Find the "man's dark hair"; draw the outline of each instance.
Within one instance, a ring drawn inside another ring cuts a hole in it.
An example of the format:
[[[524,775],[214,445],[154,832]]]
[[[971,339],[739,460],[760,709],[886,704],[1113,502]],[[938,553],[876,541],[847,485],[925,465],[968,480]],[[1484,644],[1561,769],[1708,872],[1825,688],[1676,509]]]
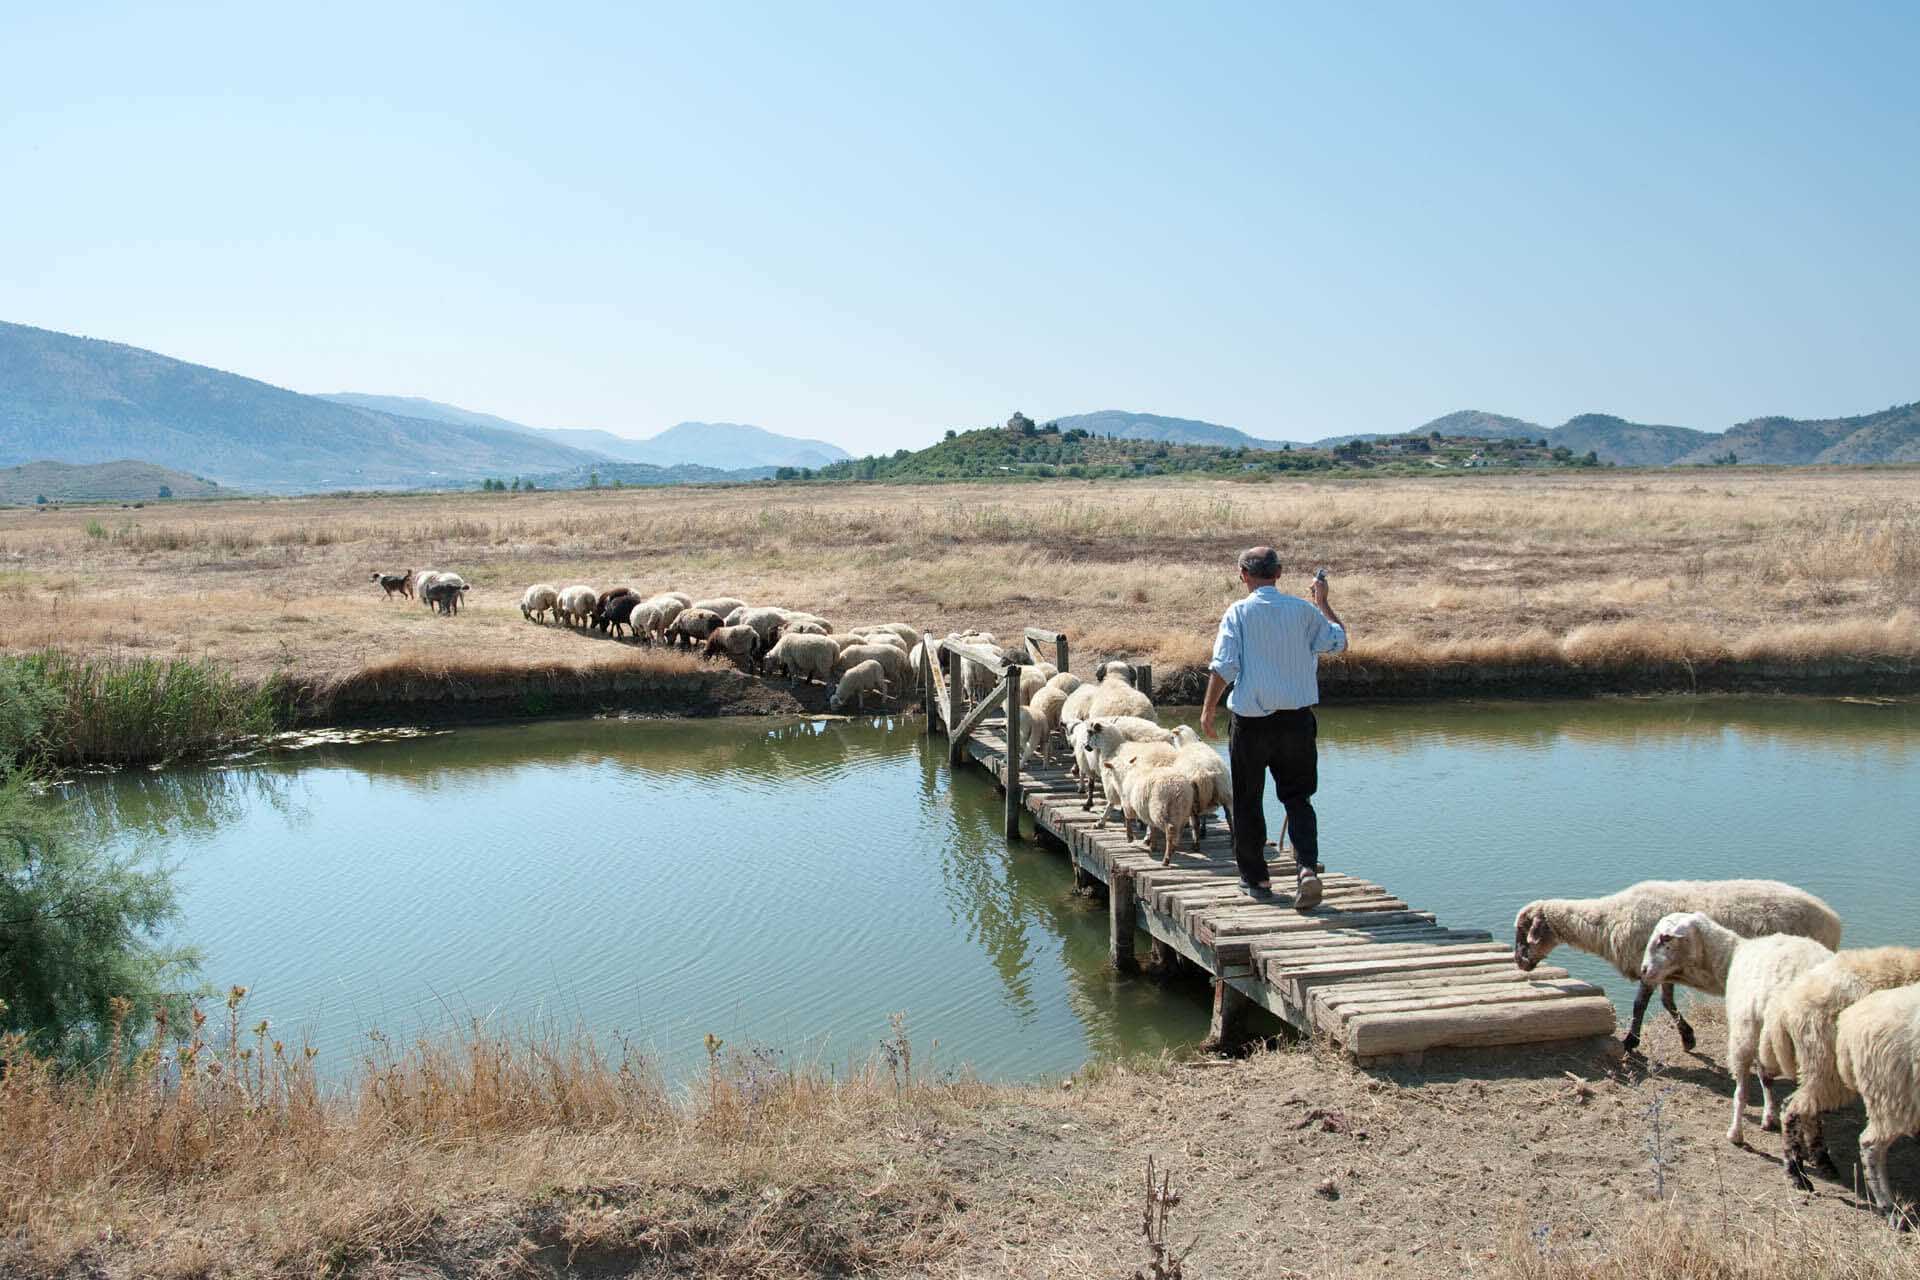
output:
[[[1242,552],[1238,561],[1239,568],[1253,578],[1267,580],[1275,579],[1279,576],[1282,566],[1277,550],[1270,546],[1257,546]]]

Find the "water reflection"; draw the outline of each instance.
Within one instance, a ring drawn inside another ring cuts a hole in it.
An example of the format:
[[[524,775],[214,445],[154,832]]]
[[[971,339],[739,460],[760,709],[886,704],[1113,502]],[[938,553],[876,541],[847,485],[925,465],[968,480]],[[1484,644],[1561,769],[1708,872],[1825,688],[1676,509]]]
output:
[[[148,847],[182,867],[187,940],[207,953],[209,982],[253,987],[255,1007],[344,1063],[369,1027],[409,1036],[481,1016],[519,1022],[561,1014],[650,1044],[671,1073],[698,1065],[703,1034],[809,1049],[831,1059],[862,1056],[903,1010],[917,1039],[941,1039],[941,1059],[1018,1077],[1070,1069],[1094,1055],[1147,1052],[1197,1041],[1205,1027],[1204,989],[1114,978],[1106,966],[1106,913],[1074,897],[1064,857],[1001,835],[1002,801],[980,770],[952,772],[917,720],[652,722],[609,719],[500,727],[257,758],[238,765],[88,778],[63,789],[74,815],[115,845]],[[1380,881],[1453,923],[1503,931],[1515,905],[1535,895],[1599,893],[1643,876],[1773,875],[1807,884],[1843,912],[1850,942],[1896,941],[1920,902],[1911,869],[1920,805],[1912,757],[1920,732],[1914,705],[1708,700],[1326,709],[1322,815],[1335,865]],[[1809,858],[1807,813],[1821,814],[1821,856]]]

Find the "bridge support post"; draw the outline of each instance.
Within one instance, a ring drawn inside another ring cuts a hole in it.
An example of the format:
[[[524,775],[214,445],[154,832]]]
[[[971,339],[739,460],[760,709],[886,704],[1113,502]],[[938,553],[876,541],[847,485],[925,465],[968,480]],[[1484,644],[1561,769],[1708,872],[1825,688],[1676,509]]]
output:
[[[1115,867],[1109,872],[1110,959],[1114,968],[1121,973],[1134,973],[1138,969],[1135,956],[1136,904],[1135,880],[1132,872]]]
[[[957,767],[963,763],[965,750],[965,736],[956,732],[963,700],[964,664],[959,654],[943,649],[943,660],[946,664],[947,682],[946,731],[949,738],[950,765]]]
[[[932,737],[936,733],[935,720],[942,710],[937,704],[936,691],[937,687],[933,674],[933,656],[930,650],[930,638],[924,634],[920,650],[921,657],[919,674],[922,688],[923,710],[926,719],[925,736]]]
[[[1021,692],[1021,666],[1010,666],[1004,675],[1003,690],[1007,752],[1005,759],[1005,835],[1008,840],[1018,839],[1021,833],[1020,816],[1024,807],[1021,780],[1021,756],[1022,748],[1020,728]]]
[[[1214,998],[1209,1032],[1201,1047],[1206,1052],[1221,1052],[1238,1045],[1244,1038],[1243,1028],[1244,1016],[1250,1004],[1249,998],[1232,986],[1225,978],[1213,978]]]

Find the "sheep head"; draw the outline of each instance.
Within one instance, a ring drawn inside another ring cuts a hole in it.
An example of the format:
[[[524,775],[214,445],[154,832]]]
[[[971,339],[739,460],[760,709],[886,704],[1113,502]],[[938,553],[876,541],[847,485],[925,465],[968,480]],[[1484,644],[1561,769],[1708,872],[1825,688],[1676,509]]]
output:
[[[1539,903],[1531,903],[1521,909],[1516,918],[1513,959],[1516,965],[1522,972],[1530,972],[1542,962],[1559,941],[1551,926],[1546,920]]]
[[[1643,984],[1651,985],[1662,982],[1682,965],[1690,942],[1699,932],[1700,922],[1707,918],[1699,912],[1669,914],[1658,921],[1643,953],[1639,977]]]

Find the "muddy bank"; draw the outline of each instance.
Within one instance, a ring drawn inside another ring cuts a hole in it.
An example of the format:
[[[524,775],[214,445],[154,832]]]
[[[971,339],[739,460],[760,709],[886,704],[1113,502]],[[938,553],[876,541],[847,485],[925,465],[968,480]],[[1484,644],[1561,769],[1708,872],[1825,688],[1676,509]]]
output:
[[[1362,661],[1328,663],[1318,676],[1323,699],[1328,703],[1413,700],[1567,698],[1628,695],[1721,693],[1758,695],[1893,696],[1920,694],[1920,664],[1907,659],[1827,659],[1799,662],[1725,660],[1594,665],[1546,662],[1499,665],[1475,663],[1398,664]],[[1208,679],[1205,668],[1191,667],[1155,674],[1154,699],[1167,704],[1201,703]]]
[[[825,714],[831,689],[715,667],[684,671],[636,670],[621,666],[362,673],[337,682],[294,686],[291,724],[301,728],[460,724],[496,720],[604,714],[689,718]],[[1899,696],[1920,694],[1920,664],[1897,660],[1828,660],[1798,663],[1729,661],[1588,667],[1548,663],[1405,666],[1356,662],[1328,664],[1320,675],[1325,702],[1556,698],[1702,693],[1762,695]],[[1199,705],[1207,685],[1205,668],[1189,667],[1155,673],[1153,696],[1162,705]],[[920,701],[916,690],[895,707],[918,712]]]

